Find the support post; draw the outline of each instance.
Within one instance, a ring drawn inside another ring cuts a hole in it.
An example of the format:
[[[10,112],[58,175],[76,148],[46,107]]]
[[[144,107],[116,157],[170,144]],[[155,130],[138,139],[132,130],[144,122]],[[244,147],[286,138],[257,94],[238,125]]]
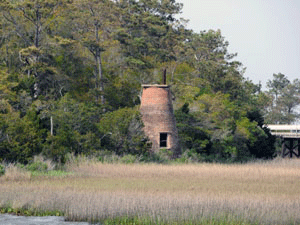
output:
[[[282,144],[282,158],[285,158],[286,154],[285,156],[286,152],[285,154],[286,150],[285,140],[283,137]]]
[[[293,158],[293,154],[294,155],[298,158],[300,157],[299,146],[299,138],[284,138],[282,142],[282,157],[285,158],[287,156],[289,156],[289,158]]]
[[[294,140],[292,139],[290,139],[289,153],[291,159],[293,156],[294,151],[293,153],[293,146],[294,148],[293,144],[294,146]]]

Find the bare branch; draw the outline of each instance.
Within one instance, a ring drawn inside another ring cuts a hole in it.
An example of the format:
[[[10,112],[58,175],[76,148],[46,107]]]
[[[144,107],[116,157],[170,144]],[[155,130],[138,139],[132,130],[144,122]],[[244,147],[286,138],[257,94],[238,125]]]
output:
[[[21,34],[18,30],[19,28],[17,23],[15,19],[8,10],[7,14],[8,14],[10,18],[9,18],[3,13],[4,18],[8,21],[10,22],[14,25],[16,34],[28,45],[30,45],[30,41],[27,40],[24,35]]]
[[[25,9],[24,8],[20,8],[20,9],[23,13],[23,16],[35,25],[36,25],[35,21],[27,15]]]

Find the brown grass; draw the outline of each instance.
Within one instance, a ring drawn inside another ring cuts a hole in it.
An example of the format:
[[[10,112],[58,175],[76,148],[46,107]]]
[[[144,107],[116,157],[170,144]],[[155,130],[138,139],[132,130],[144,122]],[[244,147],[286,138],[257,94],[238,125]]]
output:
[[[28,180],[28,182],[31,178],[31,173],[14,165],[15,164],[10,164],[5,167],[6,173],[1,177],[0,178],[1,185],[3,181],[21,181]]]
[[[10,204],[14,208],[36,208],[40,210],[62,210],[69,220],[87,220],[92,221],[97,219],[110,218],[121,216],[147,216],[153,218],[160,218],[165,221],[200,221],[213,218],[229,218],[244,222],[268,224],[300,224],[300,160],[276,160],[268,163],[252,163],[241,165],[204,164],[178,165],[134,164],[129,165],[119,164],[108,164],[83,162],[78,165],[69,167],[73,174],[65,177],[24,177],[17,179],[7,179],[7,176],[0,178],[0,207]]]

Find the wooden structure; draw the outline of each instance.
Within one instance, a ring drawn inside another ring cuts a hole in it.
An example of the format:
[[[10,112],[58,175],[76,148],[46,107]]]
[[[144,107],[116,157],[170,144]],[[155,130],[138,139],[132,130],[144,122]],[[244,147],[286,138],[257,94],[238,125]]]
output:
[[[282,141],[282,158],[287,157],[287,156],[291,158],[295,156],[295,157],[299,158],[300,156],[300,125],[266,125],[271,131],[272,135],[274,135],[280,137]]]

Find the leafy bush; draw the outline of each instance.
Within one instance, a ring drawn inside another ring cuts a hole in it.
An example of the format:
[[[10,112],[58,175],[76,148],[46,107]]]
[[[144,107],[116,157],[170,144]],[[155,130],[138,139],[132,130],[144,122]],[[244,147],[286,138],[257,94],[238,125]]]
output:
[[[242,108],[237,108],[233,101],[230,101],[229,96],[221,93],[215,94],[207,94],[199,95],[191,105],[185,103],[180,109],[175,112],[179,137],[183,150],[192,150],[208,162],[227,162],[246,161],[252,159],[253,157],[266,159],[274,157],[275,154],[274,139],[269,131],[261,126],[264,124],[262,115],[256,109],[248,112]],[[186,160],[182,158],[182,161]]]
[[[125,155],[121,158],[120,159],[121,162],[126,164],[130,164],[135,163],[138,159],[136,155],[127,154],[129,155]]]
[[[188,149],[192,149],[196,151],[198,153],[205,153],[210,148],[212,144],[210,140],[208,129],[205,130],[205,128],[201,122],[199,118],[197,118],[197,114],[189,113],[189,111],[188,104],[184,104],[183,107],[175,112],[176,122],[177,127],[180,140],[181,148],[184,150]]]
[[[0,164],[0,176],[4,175],[5,173],[5,167],[4,166]]]
[[[143,125],[140,113],[138,109],[128,108],[124,108],[112,112],[106,113],[97,125],[100,133],[102,133],[102,137],[100,139],[102,148],[104,148],[113,151],[118,155],[130,154],[133,155],[139,155],[143,154],[147,151],[149,147],[147,143],[148,140],[143,131]]]
[[[175,160],[176,162],[181,163],[191,163],[200,162],[204,161],[204,157],[203,157],[193,149],[189,150],[185,150],[181,156]]]
[[[48,133],[48,134],[43,145],[43,155],[47,158],[49,158],[55,162],[64,164],[67,159],[67,154],[73,154],[78,155],[82,154],[87,155],[91,155],[100,149],[100,141],[101,137],[95,124],[97,123],[102,112],[101,107],[97,107],[92,104],[78,102],[69,95],[66,95],[54,104],[55,109],[51,113],[51,117],[53,121],[53,134]],[[49,125],[50,116],[48,112],[43,112],[47,115],[47,119],[44,122],[44,126],[50,126]],[[51,126],[47,128],[50,130]]]
[[[113,151],[100,151],[98,155],[97,153],[97,160],[103,163],[118,163],[120,159],[120,156],[116,155]]]
[[[45,130],[41,127],[39,118],[36,110],[33,106],[32,109],[28,110],[26,114],[21,118],[19,113],[11,113],[8,117],[7,115],[7,120],[3,126],[5,129],[1,130],[6,133],[5,138],[2,138],[3,142],[0,142],[0,158],[8,162],[17,162],[21,163],[26,164],[32,160],[34,156],[40,153],[42,149],[43,139],[45,135]]]
[[[171,159],[173,155],[173,152],[167,149],[162,148],[157,152],[148,152],[148,153],[141,156],[140,161],[145,162],[149,162],[160,163],[167,164],[171,162]]]
[[[41,172],[46,172],[48,168],[48,165],[46,163],[42,162],[34,162],[32,163],[27,165],[26,168],[28,170],[32,172],[38,171]]]

